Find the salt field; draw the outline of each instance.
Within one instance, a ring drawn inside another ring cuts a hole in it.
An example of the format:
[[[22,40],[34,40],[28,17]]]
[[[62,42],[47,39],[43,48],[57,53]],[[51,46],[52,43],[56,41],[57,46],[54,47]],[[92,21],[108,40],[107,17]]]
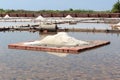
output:
[[[76,2],[73,0],[59,0],[55,2],[55,0],[47,0],[49,1],[41,0],[15,0],[11,1],[5,0],[1,0],[0,11],[0,80],[120,80],[120,0],[112,0],[106,1],[98,0],[94,1],[86,0],[83,1],[79,0]]]
[[[88,22],[86,23],[82,22],[79,23],[79,22],[76,24],[68,24],[70,23],[62,24],[58,24],[58,27],[61,28],[80,28],[91,29],[95,29],[93,28],[98,29],[111,29],[111,24],[101,23],[94,22],[94,23],[87,23],[92,21],[93,21],[95,20],[90,20],[89,19],[88,17],[89,22],[88,20]],[[28,25],[37,24],[39,23],[37,21],[33,21],[36,19],[31,19],[31,21],[19,21],[21,22],[17,21],[5,22],[0,22],[0,28],[6,27],[17,26],[21,26],[19,25],[23,26],[21,25],[26,25],[30,24]],[[60,19],[62,23],[63,21],[64,23],[65,19],[61,19],[57,18],[56,19],[48,18],[45,20],[43,21],[47,21],[49,23],[53,23],[51,22],[55,23],[58,19],[58,23]],[[81,19],[77,19],[80,20],[85,19],[83,18],[79,18]],[[75,20],[73,19],[73,22],[77,20],[75,18]],[[72,21],[71,19],[68,21]],[[26,20],[25,18],[24,20]]]
[[[45,36],[44,34],[40,34],[39,32],[35,32],[35,33],[25,31],[19,32],[20,31],[9,32],[5,31],[7,32],[0,32],[0,80],[120,80],[120,45],[119,43],[120,39],[120,35],[116,33],[102,33],[74,32],[68,32],[68,35],[80,40],[106,40],[111,42],[111,44],[99,48],[93,49],[77,54],[56,53],[49,52],[35,51],[22,50],[12,49],[8,49],[8,44],[20,42],[30,41],[39,40]],[[88,26],[92,26],[97,27],[99,24],[99,26],[105,28],[110,26],[107,24],[103,24],[83,23],[79,23],[78,25],[74,26],[77,27],[82,26],[86,24],[86,28]],[[69,27],[72,25],[64,24],[59,26],[63,27]]]

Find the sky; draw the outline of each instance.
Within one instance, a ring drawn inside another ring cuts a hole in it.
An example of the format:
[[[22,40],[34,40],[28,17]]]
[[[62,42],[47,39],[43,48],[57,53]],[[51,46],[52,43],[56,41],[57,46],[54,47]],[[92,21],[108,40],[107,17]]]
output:
[[[100,11],[111,10],[113,6],[118,0],[0,0],[0,8],[5,9],[13,9],[17,10],[17,9],[32,10],[45,10],[43,9],[48,10],[67,10],[71,8],[74,9],[80,9],[91,10]]]

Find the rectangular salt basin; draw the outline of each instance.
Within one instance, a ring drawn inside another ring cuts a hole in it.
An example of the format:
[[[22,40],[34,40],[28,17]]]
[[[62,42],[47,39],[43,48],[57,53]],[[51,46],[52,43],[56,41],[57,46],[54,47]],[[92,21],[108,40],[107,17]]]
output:
[[[68,53],[78,53],[82,51],[88,50],[94,48],[102,46],[109,44],[110,44],[110,41],[96,40],[94,41],[90,41],[90,44],[88,45],[84,45],[73,47],[51,47],[43,46],[39,46],[35,45],[37,46],[33,45],[35,46],[31,45],[25,45],[25,43],[30,43],[28,42],[24,42],[12,44],[9,44],[8,47],[9,49],[13,49],[28,50],[38,51],[53,52]]]

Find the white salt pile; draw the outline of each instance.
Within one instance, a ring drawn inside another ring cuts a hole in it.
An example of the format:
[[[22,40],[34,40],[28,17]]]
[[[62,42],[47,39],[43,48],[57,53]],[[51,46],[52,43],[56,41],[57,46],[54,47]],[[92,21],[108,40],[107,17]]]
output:
[[[120,27],[120,22],[115,25],[119,25]]]
[[[85,41],[75,39],[75,38],[68,36],[67,33],[63,32],[61,32],[57,34],[52,36],[48,36],[43,39],[42,40],[29,43],[26,44],[30,44],[33,45],[31,44],[42,45],[50,46],[63,47],[67,47],[65,46],[70,47],[71,47],[83,45],[87,45],[90,43]]]
[[[40,15],[41,16],[39,16],[34,20],[41,20],[42,21],[46,19]]]
[[[5,15],[4,18],[10,18],[10,16],[9,15]]]
[[[116,27],[118,28],[119,31],[120,29],[120,27]]]
[[[71,19],[73,17],[70,15],[68,15],[64,18]]]

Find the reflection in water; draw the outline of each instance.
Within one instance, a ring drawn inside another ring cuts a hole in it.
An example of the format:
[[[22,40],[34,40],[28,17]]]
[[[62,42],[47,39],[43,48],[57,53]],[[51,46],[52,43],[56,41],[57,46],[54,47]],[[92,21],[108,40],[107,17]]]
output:
[[[111,29],[111,28],[110,24],[100,23],[79,23],[75,25],[63,24],[58,24],[58,27],[61,28],[78,28],[91,29],[95,29],[93,28],[98,29]]]
[[[60,57],[68,57],[66,56],[70,54],[68,53],[62,53],[52,52],[48,52],[46,53],[50,54]]]
[[[33,24],[35,23],[33,22],[0,22],[0,28],[3,27],[9,27],[22,25]]]

